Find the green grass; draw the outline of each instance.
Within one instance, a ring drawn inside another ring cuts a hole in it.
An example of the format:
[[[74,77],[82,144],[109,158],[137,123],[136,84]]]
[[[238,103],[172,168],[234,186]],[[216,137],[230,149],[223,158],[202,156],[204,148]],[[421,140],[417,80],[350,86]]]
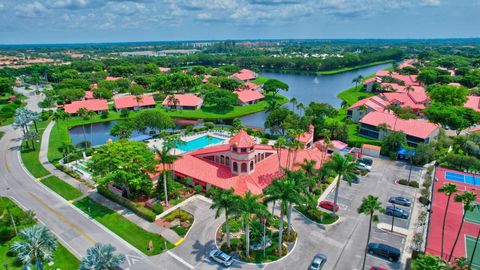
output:
[[[38,178],[46,176],[51,173],[45,169],[41,163],[39,159],[39,154],[41,143],[41,138],[46,127],[49,123],[49,121],[39,121],[37,124],[39,132],[39,137],[35,140],[34,144],[36,149],[34,150],[27,148],[27,141],[22,141],[22,147],[21,156],[24,164],[27,169],[34,177]],[[30,130],[34,130],[34,126],[30,126]],[[31,141],[28,141],[29,146],[31,147]]]
[[[41,180],[42,183],[61,196],[67,200],[72,200],[77,198],[83,195],[81,192],[69,184],[67,183],[55,176],[51,176]]]
[[[336,96],[344,101],[345,101],[348,106],[352,105],[358,101],[358,100],[369,97],[374,96],[375,94],[371,92],[367,92],[363,91],[363,84],[361,84],[356,87],[353,87],[341,92]]]
[[[331,75],[349,71],[355,70],[367,67],[379,65],[389,63],[395,62],[395,60],[386,60],[384,61],[372,62],[372,63],[361,65],[356,66],[352,67],[348,67],[339,69],[324,71],[317,72],[319,73],[317,74],[324,75]]]
[[[63,246],[58,242],[57,248],[54,253],[54,264],[51,266],[46,265],[45,270],[54,270],[58,269],[65,270],[74,270],[79,268],[80,261]],[[22,266],[16,261],[15,255],[9,253],[10,246],[16,241],[20,240],[19,236],[14,238],[5,242],[0,241],[0,256],[1,268],[5,263],[9,270],[21,270]],[[24,211],[9,199],[4,197],[0,197],[0,209],[3,209],[6,204],[14,206],[13,207],[12,211]]]
[[[0,139],[4,136],[5,132],[1,131],[0,132]]]
[[[157,234],[146,231],[137,225],[123,217],[119,214],[103,206],[96,203],[89,198],[84,198],[74,203],[74,205],[102,224],[123,239],[147,255],[155,255],[160,253],[164,250],[166,245],[167,249],[175,247],[173,245]],[[150,239],[153,243],[154,250],[147,251],[147,250]]]
[[[258,84],[263,84],[271,78],[261,76],[257,76],[255,80],[252,81],[253,83]]]

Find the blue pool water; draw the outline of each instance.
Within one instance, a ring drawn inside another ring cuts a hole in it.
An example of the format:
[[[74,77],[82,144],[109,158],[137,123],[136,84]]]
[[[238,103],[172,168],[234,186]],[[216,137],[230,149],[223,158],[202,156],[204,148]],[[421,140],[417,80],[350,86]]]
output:
[[[224,141],[224,139],[217,138],[212,136],[206,135],[190,141],[181,143],[181,144],[177,143],[177,149],[179,149],[185,152],[187,152],[195,150],[206,147],[206,146],[219,143]]]
[[[459,182],[474,185],[480,185],[480,177],[476,177],[472,175],[469,175],[451,172],[447,171],[445,174],[445,177],[447,180]]]

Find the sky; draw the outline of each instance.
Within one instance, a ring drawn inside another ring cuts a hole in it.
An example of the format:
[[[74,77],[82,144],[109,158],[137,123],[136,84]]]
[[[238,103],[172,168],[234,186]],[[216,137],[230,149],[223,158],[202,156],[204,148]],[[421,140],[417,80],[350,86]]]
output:
[[[375,38],[465,38],[480,37],[480,0],[42,0],[0,0],[0,44],[80,43],[107,42],[190,40],[259,39],[296,39]]]

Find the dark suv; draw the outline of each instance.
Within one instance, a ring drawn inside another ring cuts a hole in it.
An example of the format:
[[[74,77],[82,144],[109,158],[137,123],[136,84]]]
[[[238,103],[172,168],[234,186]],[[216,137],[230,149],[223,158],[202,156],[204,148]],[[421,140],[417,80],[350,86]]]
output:
[[[368,246],[368,251],[371,255],[372,254],[386,258],[391,261],[397,262],[400,258],[400,250],[391,246],[379,243],[370,243]]]

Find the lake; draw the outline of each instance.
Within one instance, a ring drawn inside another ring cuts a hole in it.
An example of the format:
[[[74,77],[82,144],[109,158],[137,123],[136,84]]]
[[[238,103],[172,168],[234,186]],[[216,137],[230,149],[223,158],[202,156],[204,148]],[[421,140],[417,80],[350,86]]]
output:
[[[378,71],[392,66],[392,64],[382,64],[375,66],[369,67],[347,72],[331,75],[286,74],[271,72],[262,72],[259,75],[280,80],[289,85],[289,91],[279,93],[289,98],[295,97],[297,101],[303,103],[306,107],[311,101],[328,103],[339,109],[341,105],[341,100],[337,98],[337,94],[353,86],[352,79],[360,75],[366,77]],[[96,123],[91,125],[79,126],[70,129],[69,133],[72,139],[74,145],[86,140],[91,141],[93,146],[105,144],[108,139],[116,140],[119,139],[110,135],[110,130],[116,121]],[[264,128],[264,123],[268,113],[264,112],[257,113],[241,117],[242,122],[247,126],[252,127]],[[199,126],[203,126],[203,120],[198,120],[176,119],[176,128],[181,128],[188,125]],[[144,135],[140,133],[133,133],[132,138]],[[292,104],[287,103],[288,108],[292,108]]]

